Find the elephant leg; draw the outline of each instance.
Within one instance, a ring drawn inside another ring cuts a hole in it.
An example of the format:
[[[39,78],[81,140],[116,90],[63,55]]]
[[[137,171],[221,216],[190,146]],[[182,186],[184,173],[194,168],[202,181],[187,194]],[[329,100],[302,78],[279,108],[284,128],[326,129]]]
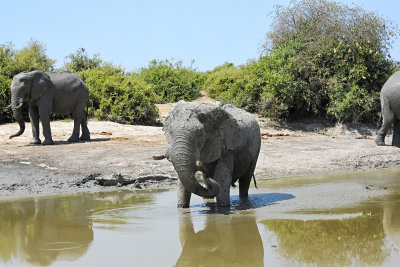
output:
[[[33,137],[31,141],[29,142],[32,144],[41,144],[41,141],[39,137],[39,114],[37,106],[29,105],[29,115],[31,123],[32,129],[32,135]]]
[[[89,130],[87,126],[87,120],[85,115],[83,115],[83,117],[81,121],[82,136],[81,134],[80,139],[81,140],[90,140],[90,134]]]
[[[47,100],[42,100],[44,101],[38,104],[38,109],[41,122],[42,122],[43,134],[45,138],[44,142],[41,144],[46,145],[53,145],[54,143],[51,132],[50,124],[51,110],[51,106],[49,109],[48,105],[45,105],[46,101]]]
[[[230,204],[230,188],[232,181],[233,159],[233,153],[229,153],[223,157],[217,164],[215,168],[214,175],[214,180],[215,180],[219,183],[220,187],[220,191],[216,198],[218,207],[219,206],[229,206]]]
[[[79,142],[79,138],[80,128],[82,116],[81,117],[81,112],[75,112],[72,114],[74,119],[74,124],[73,131],[71,137],[67,140],[70,142]]]
[[[249,197],[248,196],[248,191],[250,186],[251,180],[254,174],[254,171],[256,166],[256,162],[253,161],[248,171],[245,175],[239,178],[239,196],[245,198]]]
[[[185,189],[185,188],[179,178],[178,180],[178,200],[177,207],[180,208],[188,208],[190,203],[191,196],[191,192]]]
[[[392,146],[400,147],[400,120],[395,120],[393,129]]]
[[[375,141],[378,146],[382,146],[385,145],[385,137],[388,130],[392,125],[395,120],[395,115],[393,111],[391,110],[386,110],[383,115],[383,122],[381,127],[378,131],[378,133]]]
[[[248,197],[248,191],[250,186],[252,175],[253,174],[246,174],[246,175],[240,178],[239,181],[239,195],[241,198],[245,198]]]

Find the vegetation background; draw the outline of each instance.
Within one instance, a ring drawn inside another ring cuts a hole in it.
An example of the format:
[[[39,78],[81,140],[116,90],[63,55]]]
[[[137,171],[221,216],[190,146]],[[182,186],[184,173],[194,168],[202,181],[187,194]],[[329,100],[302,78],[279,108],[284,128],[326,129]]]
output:
[[[259,58],[239,66],[226,62],[212,70],[207,72],[199,72],[191,66],[184,66],[180,60],[154,60],[146,67],[132,73],[103,60],[96,54],[91,56],[83,47],[66,56],[67,61],[61,69],[55,69],[55,61],[47,56],[45,45],[39,41],[33,40],[21,49],[15,49],[12,44],[0,44],[0,106],[8,106],[10,102],[10,86],[13,76],[22,71],[40,70],[47,71],[71,71],[79,75],[89,88],[90,92],[88,107],[89,116],[104,120],[133,124],[155,124],[158,113],[155,104],[183,100],[190,101],[196,98],[201,90],[207,91],[211,97],[276,120],[318,119],[333,122],[377,122],[380,110],[379,91],[388,77],[398,69],[398,64],[392,60],[388,51],[399,34],[398,27],[375,13],[368,12],[358,7],[350,7],[333,1],[321,0],[293,1],[289,7],[277,6],[273,13],[273,22],[263,44]],[[13,122],[12,111],[1,109],[0,114],[0,123]]]

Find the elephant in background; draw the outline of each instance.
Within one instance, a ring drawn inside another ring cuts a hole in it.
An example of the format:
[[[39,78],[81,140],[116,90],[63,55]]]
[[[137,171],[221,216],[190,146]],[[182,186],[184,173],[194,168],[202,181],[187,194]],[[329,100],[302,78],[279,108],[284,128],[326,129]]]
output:
[[[87,87],[78,76],[70,72],[49,73],[36,70],[36,71],[18,73],[13,79],[11,86],[11,98],[12,102],[10,106],[12,108],[13,114],[20,127],[19,131],[15,134],[10,136],[10,139],[14,137],[19,136],[25,131],[25,125],[21,110],[22,105],[25,101],[29,101],[29,115],[32,126],[32,131],[33,139],[29,142],[32,144],[40,144],[39,131],[39,118],[42,123],[44,139],[43,145],[49,145],[54,144],[51,133],[50,124],[50,118],[52,113],[63,114],[72,114],[74,121],[74,126],[72,136],[67,140],[70,142],[77,142],[80,140],[90,140],[90,134],[87,125],[85,110],[84,111],[88,98],[89,92]],[[79,138],[80,126],[82,127],[82,134]]]
[[[400,71],[397,71],[387,80],[382,89],[380,94],[381,108],[381,117],[382,123],[379,130],[375,141],[378,146],[385,145],[385,137],[387,132],[389,128],[393,125],[393,132],[392,145],[395,146],[400,147]]]
[[[216,197],[218,206],[230,206],[230,186],[239,180],[239,197],[247,197],[250,184],[256,165],[259,154],[261,142],[260,129],[256,118],[251,114],[232,105],[226,105],[218,107],[210,103],[187,103],[183,101],[179,101],[166,118],[163,128],[168,144],[165,156],[173,165],[178,175],[178,207],[189,207],[191,195],[193,193],[204,198],[212,198]]]

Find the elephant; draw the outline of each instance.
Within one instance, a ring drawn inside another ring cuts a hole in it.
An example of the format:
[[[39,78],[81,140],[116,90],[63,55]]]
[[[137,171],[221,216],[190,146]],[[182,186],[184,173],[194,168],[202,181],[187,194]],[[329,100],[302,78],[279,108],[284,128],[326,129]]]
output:
[[[230,104],[219,107],[211,103],[191,103],[179,101],[169,113],[164,123],[163,130],[168,143],[165,156],[173,165],[178,175],[178,208],[185,208],[189,207],[191,195],[193,193],[204,198],[216,198],[217,206],[230,206],[230,186],[239,180],[239,196],[244,198],[248,197],[248,191],[254,172],[259,154],[261,144],[260,127],[255,117],[251,114]]]
[[[375,141],[378,146],[385,145],[385,137],[387,132],[389,128],[393,125],[393,130],[392,145],[395,146],[400,147],[400,71],[397,71],[390,77],[383,86],[380,94],[381,108],[381,119],[379,124],[381,124]]]
[[[52,113],[61,114],[72,114],[74,121],[74,126],[72,136],[67,140],[70,142],[77,142],[80,140],[90,140],[90,134],[87,125],[85,109],[89,93],[88,88],[80,78],[75,74],[67,71],[55,73],[50,73],[37,70],[28,72],[22,72],[14,76],[11,85],[11,106],[13,114],[20,127],[19,131],[8,138],[11,138],[22,135],[25,129],[25,125],[21,110],[22,105],[25,101],[29,101],[29,115],[32,126],[32,131],[33,139],[29,142],[32,144],[38,144],[49,145],[54,144],[52,137],[50,126],[50,118]],[[44,139],[43,144],[39,137],[39,118],[42,123]],[[80,126],[82,127],[82,134],[79,138]]]

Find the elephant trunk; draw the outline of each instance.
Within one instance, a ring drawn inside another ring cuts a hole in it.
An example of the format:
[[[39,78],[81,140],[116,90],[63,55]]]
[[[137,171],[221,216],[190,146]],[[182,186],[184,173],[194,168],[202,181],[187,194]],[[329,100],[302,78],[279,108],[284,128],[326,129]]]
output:
[[[197,171],[196,163],[196,159],[194,156],[194,149],[192,149],[193,145],[191,145],[187,138],[180,138],[178,137],[175,141],[173,146],[172,153],[170,153],[170,159],[174,167],[177,172],[179,178],[186,190],[199,196],[205,198],[212,198],[219,194],[220,188],[219,184],[214,180],[210,178],[205,178],[205,182],[208,188],[203,187],[196,178],[195,174]]]
[[[14,137],[19,136],[23,134],[25,129],[25,124],[22,113],[21,108],[24,101],[24,99],[17,99],[16,95],[12,97],[12,102],[11,106],[13,113],[14,116],[20,127],[19,131],[8,138],[12,139]]]

